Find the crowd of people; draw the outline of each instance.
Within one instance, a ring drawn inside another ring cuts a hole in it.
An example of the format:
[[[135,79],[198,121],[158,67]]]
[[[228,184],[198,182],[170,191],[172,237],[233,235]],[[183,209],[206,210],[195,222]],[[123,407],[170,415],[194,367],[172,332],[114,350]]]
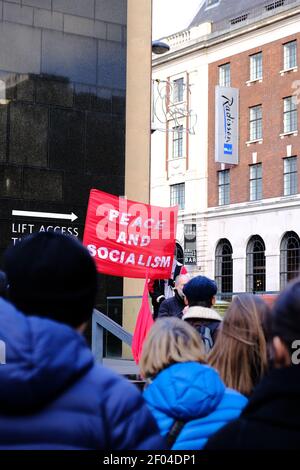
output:
[[[145,385],[143,392],[130,382],[95,362],[83,334],[93,310],[97,288],[97,274],[93,259],[79,241],[70,236],[41,232],[24,239],[5,253],[1,280],[0,319],[0,340],[5,343],[6,363],[0,366],[0,449],[188,450],[267,449],[297,449],[300,441],[300,350],[300,287],[300,279],[296,279],[280,294],[271,309],[259,295],[245,294],[234,296],[223,318],[215,308],[217,287],[214,281],[203,276],[190,277],[180,266],[173,284],[163,281],[152,287],[152,300],[155,306],[155,322],[145,341],[139,366]],[[171,286],[175,295],[164,295]],[[155,291],[164,293],[160,299]]]

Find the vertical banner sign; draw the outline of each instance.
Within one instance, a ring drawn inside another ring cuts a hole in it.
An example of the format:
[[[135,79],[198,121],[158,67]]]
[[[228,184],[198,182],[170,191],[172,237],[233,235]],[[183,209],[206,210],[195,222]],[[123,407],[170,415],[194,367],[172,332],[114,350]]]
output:
[[[197,240],[196,238],[197,234],[196,232],[197,228],[196,224],[187,224],[185,225],[184,226],[184,264],[187,265],[197,265],[197,251],[196,246]]]
[[[239,163],[238,143],[239,131],[239,90],[234,88],[216,86],[215,93],[215,161],[220,163],[235,164]]]
[[[111,195],[98,190],[92,189],[90,195],[86,219],[83,242],[95,260],[98,271],[105,274],[123,277],[136,278],[168,279],[171,273],[174,254],[178,207],[164,208],[149,205],[128,200],[124,198]]]

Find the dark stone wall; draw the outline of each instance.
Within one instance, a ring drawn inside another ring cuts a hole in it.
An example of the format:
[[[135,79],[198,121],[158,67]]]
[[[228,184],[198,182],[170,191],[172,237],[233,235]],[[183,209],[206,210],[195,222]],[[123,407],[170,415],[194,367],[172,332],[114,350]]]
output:
[[[96,188],[115,194],[124,194],[125,150],[126,26],[126,0],[16,0],[11,1],[0,1],[0,254],[13,239],[37,230],[54,229],[76,234],[82,237],[90,188]],[[101,276],[97,306],[105,312],[107,296],[122,295],[122,279]],[[69,214],[73,212],[79,217],[76,221],[17,217],[12,215],[12,210],[35,211]]]

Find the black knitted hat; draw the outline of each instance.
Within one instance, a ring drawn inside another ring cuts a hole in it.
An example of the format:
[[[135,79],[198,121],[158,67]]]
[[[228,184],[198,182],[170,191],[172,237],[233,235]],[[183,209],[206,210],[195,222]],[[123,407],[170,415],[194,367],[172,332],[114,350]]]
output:
[[[217,287],[216,282],[204,276],[199,275],[191,279],[183,288],[183,292],[187,298],[189,302],[194,302],[205,301],[209,300],[217,294]]]
[[[95,264],[87,249],[74,237],[52,232],[40,232],[29,236],[7,250],[4,256],[4,269],[7,274],[9,299],[24,313],[31,315],[43,316],[76,327],[87,321],[91,316],[94,305],[97,288],[97,276]]]

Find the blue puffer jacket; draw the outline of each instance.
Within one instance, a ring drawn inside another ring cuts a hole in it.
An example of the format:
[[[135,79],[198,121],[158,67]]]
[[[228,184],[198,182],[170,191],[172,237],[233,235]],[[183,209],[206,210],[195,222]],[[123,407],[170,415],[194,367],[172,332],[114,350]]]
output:
[[[174,450],[190,450],[203,449],[209,437],[230,421],[238,417],[248,401],[242,394],[230,389],[226,389],[218,374],[213,368],[194,362],[173,364],[161,372],[157,376],[144,392],[144,396],[158,424],[162,435],[167,435],[176,420],[181,420],[186,422],[172,448]]]
[[[112,449],[116,450],[133,449],[165,449],[165,443],[160,435],[154,420],[138,389],[125,380],[104,367],[94,365],[93,357],[82,336],[68,326],[36,317],[27,317],[18,312],[12,305],[0,299],[0,340],[6,343],[6,364],[0,366],[0,449]]]

